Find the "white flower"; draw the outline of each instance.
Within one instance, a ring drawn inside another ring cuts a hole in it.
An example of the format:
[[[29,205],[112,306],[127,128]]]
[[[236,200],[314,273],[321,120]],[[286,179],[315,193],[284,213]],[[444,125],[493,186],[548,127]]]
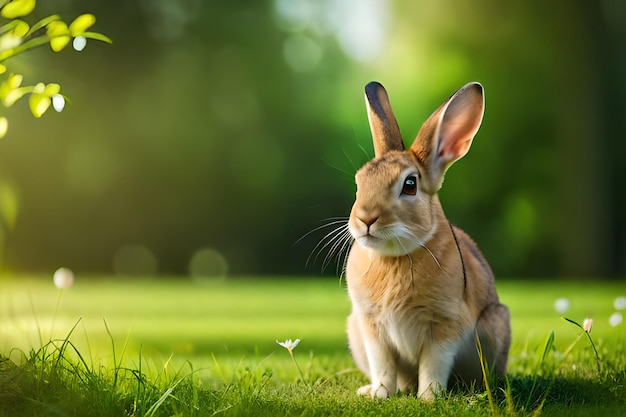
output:
[[[80,52],[81,51],[85,48],[87,43],[87,39],[83,36],[78,36],[73,39],[73,47],[76,51]]]
[[[285,342],[280,342],[276,339],[276,343],[285,348],[291,353],[300,342],[300,339],[295,339],[293,342],[291,339],[287,339]]]
[[[56,94],[52,96],[52,104],[55,111],[60,112],[64,109],[66,102],[65,103],[65,98],[60,94]]]
[[[623,320],[623,317],[621,313],[620,312],[616,312],[612,314],[609,319],[609,322],[612,327],[615,327],[621,324]]]
[[[569,309],[570,307],[570,303],[568,299],[566,298],[559,298],[554,302],[554,307],[557,312],[561,314],[565,314]]]
[[[73,284],[74,280],[74,275],[72,271],[67,268],[63,267],[58,269],[54,272],[53,279],[54,284],[57,288],[62,289],[70,288]]]
[[[618,310],[621,310],[626,309],[626,297],[622,296],[620,296],[616,298],[614,302],[614,308]]]
[[[585,319],[582,326],[584,331],[588,333],[591,331],[593,323],[593,319],[589,318],[585,318]]]

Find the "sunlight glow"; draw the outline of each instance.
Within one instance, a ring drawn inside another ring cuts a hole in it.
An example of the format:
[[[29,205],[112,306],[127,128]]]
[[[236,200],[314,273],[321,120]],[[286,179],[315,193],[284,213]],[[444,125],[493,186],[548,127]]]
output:
[[[389,20],[389,6],[387,0],[350,0],[333,2],[336,9],[338,19],[336,27],[336,36],[345,54],[356,61],[365,62],[372,60],[383,49],[386,39],[387,24]]]
[[[344,54],[355,61],[364,62],[373,60],[382,50],[387,39],[387,32],[391,16],[389,1],[385,0],[276,0],[275,8],[279,23],[285,30],[300,35],[306,33],[316,35],[321,38],[325,36],[331,36],[335,38]]]

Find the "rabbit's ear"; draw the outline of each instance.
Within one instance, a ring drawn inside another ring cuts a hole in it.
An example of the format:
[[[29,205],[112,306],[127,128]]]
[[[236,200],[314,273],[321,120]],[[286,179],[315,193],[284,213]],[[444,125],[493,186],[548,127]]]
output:
[[[483,117],[484,109],[484,98],[482,85],[476,82],[465,85],[438,108],[428,119],[422,127],[410,149],[424,166],[431,193],[437,192],[442,184],[444,175],[449,166],[468,152],[473,139],[479,128]]]
[[[377,82],[369,82],[365,88],[365,95],[369,122],[374,144],[375,156],[378,157],[392,150],[404,150],[404,145],[401,136],[398,124],[392,110],[387,93],[383,86]]]

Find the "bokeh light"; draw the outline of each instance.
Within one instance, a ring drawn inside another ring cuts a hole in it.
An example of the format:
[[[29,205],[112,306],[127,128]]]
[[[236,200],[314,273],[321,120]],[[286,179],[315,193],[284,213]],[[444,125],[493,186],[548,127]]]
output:
[[[616,312],[612,314],[609,319],[609,322],[612,327],[615,327],[619,325],[623,322],[623,317],[622,313],[618,312]]]
[[[65,289],[69,288],[73,285],[74,281],[74,272],[70,269],[65,267],[61,267],[54,272],[53,277],[53,282],[56,287],[60,289]]]
[[[121,247],[115,252],[113,260],[113,269],[116,275],[122,276],[143,277],[150,277],[156,275],[158,268],[158,262],[156,257],[152,251],[144,245],[138,244],[130,244]]]
[[[194,280],[205,281],[219,280],[225,278],[228,272],[228,263],[224,255],[215,249],[207,247],[197,250],[192,256],[189,263],[189,273]]]
[[[570,308],[570,301],[566,298],[559,298],[555,301],[554,305],[554,309],[560,314],[565,314]]]
[[[322,55],[322,51],[319,45],[311,38],[301,34],[293,34],[286,39],[284,44],[283,51],[284,58],[287,64],[296,72],[308,72],[314,70],[321,60]]]

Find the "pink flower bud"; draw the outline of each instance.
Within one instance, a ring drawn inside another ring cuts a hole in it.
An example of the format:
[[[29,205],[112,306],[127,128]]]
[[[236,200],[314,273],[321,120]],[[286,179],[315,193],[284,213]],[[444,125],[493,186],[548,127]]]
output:
[[[583,327],[584,331],[588,333],[591,331],[593,323],[593,320],[590,318],[586,318],[583,323]]]

